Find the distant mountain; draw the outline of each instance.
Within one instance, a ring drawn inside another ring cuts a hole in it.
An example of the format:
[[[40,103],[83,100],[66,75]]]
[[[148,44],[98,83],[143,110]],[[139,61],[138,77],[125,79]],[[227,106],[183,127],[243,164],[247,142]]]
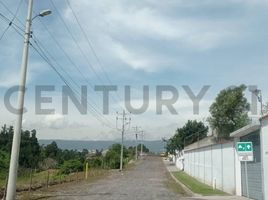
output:
[[[83,149],[90,149],[88,150],[97,149],[99,150],[104,149],[108,149],[112,144],[116,143],[120,143],[120,141],[99,141],[73,140],[62,140],[40,139],[39,142],[40,145],[45,145],[49,144],[53,141],[55,141],[57,143],[59,148],[64,149],[71,149],[80,151]],[[148,148],[149,148],[151,152],[158,153],[165,151],[164,150],[164,145],[162,141],[161,140],[158,140],[154,141],[144,141],[144,145]],[[124,145],[128,147],[131,146],[135,146],[135,141],[130,141],[128,140],[124,142]]]

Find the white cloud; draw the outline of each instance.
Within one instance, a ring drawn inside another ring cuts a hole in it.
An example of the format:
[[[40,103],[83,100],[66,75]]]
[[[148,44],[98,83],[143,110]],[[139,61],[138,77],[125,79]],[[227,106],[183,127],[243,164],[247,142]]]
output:
[[[160,50],[161,46],[157,48],[144,44],[145,40],[160,44],[166,42],[170,43],[171,48],[183,48],[194,51],[202,51],[212,49],[226,44],[226,41],[236,38],[240,35],[240,29],[235,20],[212,20],[195,17],[189,18],[185,18],[177,16],[170,16],[166,13],[162,11],[161,5],[145,2],[143,4],[135,2],[109,1],[79,1],[79,3],[75,1],[71,1],[72,6],[76,12],[80,22],[83,26],[98,52],[102,52],[102,57],[111,61],[115,61],[114,58],[118,58],[121,62],[134,69],[142,69],[150,72],[163,69],[164,68],[178,66],[176,61],[180,60],[179,56],[175,58]],[[75,24],[75,20],[67,6],[64,11],[64,15],[70,24],[79,30],[79,27]],[[85,39],[82,36],[77,38],[82,45]],[[177,2],[177,4],[182,4],[185,2]],[[171,7],[165,9],[171,9]]]
[[[25,117],[25,118],[23,121],[23,127],[31,129],[31,128],[46,129],[53,129],[51,130],[58,129],[62,129],[68,127],[70,123],[68,121],[63,115],[59,114],[55,113],[57,114],[46,115],[42,117],[41,116],[36,120],[31,120],[32,117],[30,116]]]

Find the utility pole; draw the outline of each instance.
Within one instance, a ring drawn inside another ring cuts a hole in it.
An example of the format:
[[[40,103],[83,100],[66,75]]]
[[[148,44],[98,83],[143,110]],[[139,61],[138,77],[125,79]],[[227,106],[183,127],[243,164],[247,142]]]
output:
[[[138,141],[137,143],[138,135],[138,131],[139,127],[137,126],[133,127],[133,128],[135,132],[136,142],[136,146],[135,150],[136,160],[138,160]]]
[[[124,109],[122,114],[121,114],[117,112],[118,115],[122,115],[122,117],[117,117],[116,120],[116,127],[118,123],[117,122],[120,118],[122,121],[122,128],[120,129],[116,128],[119,130],[120,130],[122,135],[121,136],[121,148],[120,163],[120,171],[124,170],[123,169],[123,151],[124,139],[125,127],[126,125],[130,125],[131,118],[130,117],[126,117],[127,115]]]
[[[14,200],[16,195],[16,185],[17,177],[18,163],[20,147],[21,137],[21,133],[23,113],[25,90],[28,60],[29,47],[31,35],[31,26],[33,18],[32,17],[33,0],[29,0],[28,3],[28,8],[26,21],[24,39],[24,43],[22,55],[21,71],[19,84],[18,95],[18,105],[17,103],[18,112],[16,118],[16,119],[13,138],[12,143],[12,147],[10,161],[8,181],[7,189],[7,193],[6,200]],[[51,12],[50,10],[45,10],[39,13],[36,17],[40,16],[43,17],[52,13]]]
[[[138,160],[138,145],[137,141],[138,137],[137,133],[135,134],[136,138],[136,146],[135,150],[136,160]]]
[[[144,131],[141,131],[141,139],[142,137],[141,142],[141,156],[143,156],[143,143],[144,135]]]
[[[21,134],[22,121],[23,113],[24,102],[25,88],[27,69],[28,59],[29,45],[31,25],[32,15],[33,0],[29,0],[28,4],[28,8],[26,24],[25,30],[24,41],[23,53],[22,56],[21,71],[19,87],[18,96],[18,110],[14,131],[11,154],[9,172],[8,184],[7,189],[7,195],[6,200],[11,200],[15,199],[16,191],[16,183],[17,177],[18,161],[20,148]]]

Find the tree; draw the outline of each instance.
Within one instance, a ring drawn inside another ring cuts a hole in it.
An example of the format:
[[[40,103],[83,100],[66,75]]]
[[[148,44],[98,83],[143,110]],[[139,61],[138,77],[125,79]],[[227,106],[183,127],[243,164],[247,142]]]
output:
[[[30,131],[26,130],[25,131],[21,130],[21,138],[20,149],[19,164],[21,167],[28,168],[32,168],[37,167],[38,163],[40,159],[40,147],[38,143],[38,141],[36,137],[36,131],[34,130]],[[8,129],[4,124],[0,133],[0,149],[8,154],[10,154],[11,150],[13,134],[14,134],[14,130],[12,126],[11,125]]]
[[[13,126],[10,126],[8,129],[5,124],[2,128],[2,129],[0,133],[0,150],[7,151],[5,152],[9,152],[11,151],[12,141],[14,131]]]
[[[174,155],[176,150],[181,150],[186,146],[193,143],[206,137],[208,131],[208,127],[204,125],[204,123],[203,122],[199,122],[195,120],[188,120],[186,124],[181,128],[178,128],[175,133],[174,136],[167,140],[166,151]]]
[[[5,151],[0,150],[0,179],[2,179],[6,178],[5,176],[8,171],[9,163],[9,157],[8,153],[4,152]]]
[[[121,148],[121,144],[113,144],[109,149],[106,154],[104,160],[109,167],[114,169],[118,169],[120,165],[120,160]],[[127,158],[128,156],[128,152],[125,146],[123,148],[123,159]]]
[[[55,159],[57,158],[57,156],[59,149],[56,142],[54,140],[52,143],[47,145],[45,148],[45,156],[48,157]]]
[[[249,118],[248,119],[249,104],[244,96],[244,92],[246,88],[245,84],[237,87],[232,88],[228,88],[221,91],[216,98],[214,103],[211,105],[209,110],[211,114],[211,116],[208,120],[212,128],[215,129],[219,138],[224,138],[228,139],[230,133],[248,124]]]
[[[83,169],[83,164],[77,159],[71,159],[73,160],[64,161],[63,165],[61,166],[60,171],[62,173],[67,174],[78,171],[82,171]]]
[[[31,132],[30,143],[31,147],[32,161],[31,159],[30,164],[31,168],[35,168],[37,167],[39,162],[41,159],[40,160],[41,149],[36,136],[36,131],[34,128]]]
[[[149,149],[143,144],[143,153],[149,153]],[[141,149],[141,144],[138,144],[137,147],[138,151],[142,150]]]

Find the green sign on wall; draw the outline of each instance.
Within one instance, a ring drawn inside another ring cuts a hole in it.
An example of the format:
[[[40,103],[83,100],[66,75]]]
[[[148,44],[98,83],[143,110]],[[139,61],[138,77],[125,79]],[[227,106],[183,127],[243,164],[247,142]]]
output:
[[[253,161],[253,146],[252,142],[237,142],[236,147],[236,148],[239,158],[240,161],[245,161],[245,162],[249,161]]]
[[[252,152],[253,150],[253,146],[252,142],[237,142],[237,149],[238,153],[241,152]]]

